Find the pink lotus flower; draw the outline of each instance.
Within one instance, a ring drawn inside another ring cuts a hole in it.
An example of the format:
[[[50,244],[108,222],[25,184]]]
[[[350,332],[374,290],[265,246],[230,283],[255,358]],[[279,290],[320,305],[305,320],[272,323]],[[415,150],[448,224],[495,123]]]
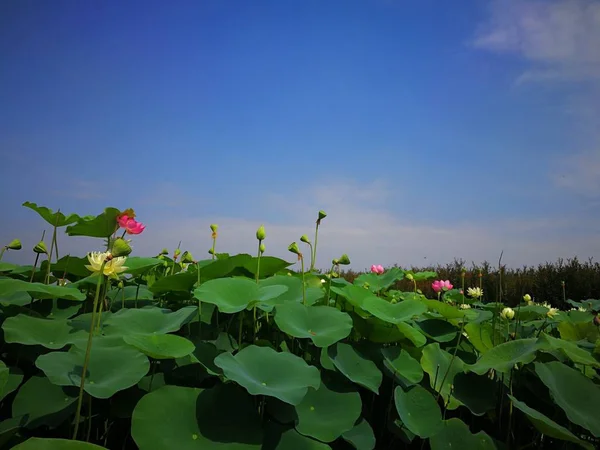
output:
[[[128,234],[139,234],[143,232],[146,226],[127,215],[128,214],[122,214],[117,217],[117,221],[120,227],[125,229]]]
[[[453,287],[449,280],[437,280],[432,283],[432,289],[437,293],[441,292],[442,290],[446,291],[452,289]]]
[[[377,274],[382,274],[384,273],[384,269],[382,265],[372,265],[371,268],[371,272]]]

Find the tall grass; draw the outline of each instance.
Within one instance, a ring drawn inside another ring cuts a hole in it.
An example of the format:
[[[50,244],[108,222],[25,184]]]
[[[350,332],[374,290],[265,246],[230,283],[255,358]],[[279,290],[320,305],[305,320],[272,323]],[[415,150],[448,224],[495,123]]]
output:
[[[524,266],[520,268],[507,268],[503,265],[493,265],[487,261],[477,265],[473,263],[469,266],[462,260],[457,260],[444,266],[440,265],[423,267],[406,267],[394,266],[405,270],[420,271],[434,271],[438,273],[438,279],[450,280],[456,289],[461,287],[461,271],[463,267],[467,270],[465,277],[465,288],[479,286],[479,274],[481,270],[485,302],[502,300],[508,305],[516,305],[525,294],[530,294],[536,302],[547,302],[556,307],[564,309],[571,307],[564,303],[562,281],[565,281],[565,298],[577,301],[600,297],[600,263],[590,260],[582,262],[576,257],[567,260],[560,258],[554,263],[548,262],[534,266]],[[437,298],[431,287],[431,281],[417,283],[417,287],[430,298]],[[341,273],[342,277],[351,282],[362,273],[350,270]],[[401,280],[394,288],[407,291],[412,290],[412,283],[407,280]]]

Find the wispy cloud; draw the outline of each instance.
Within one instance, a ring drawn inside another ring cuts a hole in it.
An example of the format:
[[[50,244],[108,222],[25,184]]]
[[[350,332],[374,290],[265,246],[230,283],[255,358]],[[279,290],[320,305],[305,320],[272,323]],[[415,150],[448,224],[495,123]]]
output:
[[[531,65],[515,81],[521,83],[537,81],[575,81],[600,79],[600,3],[596,0],[493,0],[490,4],[490,19],[479,26],[472,44],[478,48],[501,53],[514,53],[522,58]]]
[[[553,217],[521,217],[492,222],[475,214],[460,223],[450,224],[442,217],[434,223],[406,214],[396,215],[377,199],[390,197],[395,189],[381,181],[358,183],[349,181],[337,182],[333,180],[309,185],[293,194],[277,200],[274,196],[269,206],[278,211],[277,220],[252,220],[223,215],[219,217],[188,217],[174,221],[148,210],[149,217],[139,217],[148,226],[142,235],[133,237],[135,255],[147,256],[156,254],[165,246],[172,251],[181,239],[183,248],[189,250],[198,259],[207,258],[211,243],[209,224],[219,223],[218,252],[255,254],[256,250],[255,231],[263,223],[268,233],[265,242],[268,254],[295,261],[295,256],[286,251],[291,241],[299,241],[301,234],[307,234],[312,240],[318,209],[324,209],[328,215],[321,225],[318,248],[318,267],[327,268],[330,260],[348,252],[354,269],[364,269],[373,264],[415,266],[451,262],[456,258],[462,258],[469,262],[495,261],[504,250],[503,262],[515,266],[555,260],[559,257],[573,257],[587,258],[600,252],[600,239],[588,229],[585,234],[570,232],[577,223],[577,218]],[[67,253],[82,255],[89,251],[101,249],[101,240],[60,236],[61,256]],[[39,231],[24,235],[8,226],[1,234],[4,241],[19,236],[24,240],[25,248],[33,247],[39,238]],[[27,254],[19,255],[15,253],[10,258],[27,258]],[[343,196],[331,194],[343,192]]]

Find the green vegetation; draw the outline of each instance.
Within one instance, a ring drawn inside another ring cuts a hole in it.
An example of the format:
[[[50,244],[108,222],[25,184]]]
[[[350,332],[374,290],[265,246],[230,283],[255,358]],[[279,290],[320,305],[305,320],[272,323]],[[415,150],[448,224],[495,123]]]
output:
[[[36,244],[34,265],[22,266],[0,261],[0,318],[2,331],[0,369],[0,448],[31,449],[222,449],[257,450],[414,448],[418,449],[597,448],[600,443],[600,363],[599,300],[583,298],[578,302],[566,298],[566,285],[575,292],[575,277],[550,278],[547,283],[559,286],[558,295],[545,297],[539,271],[503,272],[501,284],[490,275],[491,269],[457,269],[453,274],[439,270],[406,270],[373,266],[370,273],[339,275],[351,259],[345,254],[334,260],[326,274],[315,271],[318,231],[327,214],[320,210],[312,244],[306,234],[288,247],[292,262],[266,255],[269,229],[258,228],[256,255],[218,253],[218,226],[211,225],[210,259],[198,260],[179,248],[150,257],[132,256],[128,239],[145,231],[132,210],[109,208],[96,217],[65,216],[32,203],[24,203],[53,227],[52,242]],[[57,230],[64,227],[67,235],[96,237],[105,248],[82,257],[59,254]],[[6,245],[3,252],[22,251],[20,241]],[[311,259],[304,263],[304,248]]]

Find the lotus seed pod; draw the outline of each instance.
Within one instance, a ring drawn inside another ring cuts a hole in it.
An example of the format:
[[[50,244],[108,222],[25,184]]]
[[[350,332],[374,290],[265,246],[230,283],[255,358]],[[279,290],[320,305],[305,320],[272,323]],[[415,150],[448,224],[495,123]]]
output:
[[[348,265],[351,263],[349,258],[347,254],[343,254],[339,259],[339,264],[342,265]]]
[[[167,248],[163,248],[161,252],[160,251],[160,255],[168,255],[169,252]]]
[[[309,239],[307,235],[302,235],[300,239],[301,242],[308,244],[310,244],[310,243]]]
[[[301,254],[301,253],[298,246],[296,242],[293,242],[293,243],[289,245],[288,250],[289,251],[300,256]]]
[[[111,254],[112,252],[113,257],[128,256],[132,251],[132,249],[128,242],[124,239],[119,237],[113,242],[112,249]]]
[[[48,252],[46,244],[42,241],[41,241],[34,247],[33,251],[38,254],[48,254]]]
[[[216,224],[212,224],[211,223],[210,228],[213,233],[216,233],[218,230],[218,225]]]
[[[322,210],[320,210],[318,214],[318,220],[319,222],[327,216],[327,214]]]
[[[8,244],[7,248],[11,250],[20,250],[22,247],[21,241],[18,239],[14,239]]]
[[[180,256],[181,252],[181,251],[178,247],[176,250],[175,248],[174,255],[174,259],[176,259]]]
[[[182,256],[181,262],[184,263],[193,263],[194,261],[192,255],[189,251],[185,251]]]

